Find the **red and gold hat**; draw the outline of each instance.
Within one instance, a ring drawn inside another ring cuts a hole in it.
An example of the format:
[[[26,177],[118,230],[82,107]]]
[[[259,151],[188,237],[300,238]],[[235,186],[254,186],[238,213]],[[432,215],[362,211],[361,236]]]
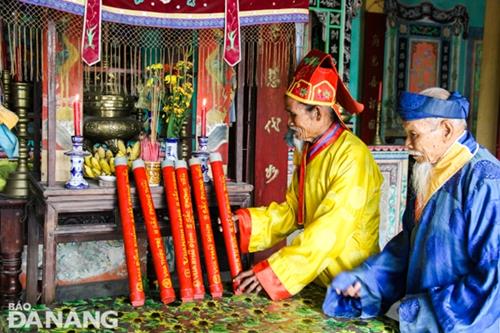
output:
[[[334,64],[332,56],[319,50],[311,50],[303,59],[297,67],[293,80],[288,89],[286,95],[302,103],[313,105],[319,105],[332,106],[341,119],[338,108],[334,106],[337,102],[350,113],[355,114],[362,112],[364,108],[363,104],[359,103],[353,99],[346,87],[340,78]]]

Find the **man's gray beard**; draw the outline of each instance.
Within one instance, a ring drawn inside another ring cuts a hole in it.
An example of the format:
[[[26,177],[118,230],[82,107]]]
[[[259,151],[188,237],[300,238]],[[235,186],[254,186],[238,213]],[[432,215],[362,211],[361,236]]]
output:
[[[430,178],[432,173],[432,164],[429,162],[423,162],[419,163],[417,162],[413,165],[412,176],[412,181],[413,189],[418,198],[422,198],[427,192],[429,185]]]
[[[300,152],[302,152],[303,147],[304,145],[304,141],[303,141],[299,139],[294,136],[293,139],[293,143],[296,149]]]
[[[292,128],[288,128],[287,134],[286,134],[285,138],[289,146],[293,146],[299,152],[301,152],[304,144],[304,141],[303,141],[299,139],[295,136],[295,130]]]

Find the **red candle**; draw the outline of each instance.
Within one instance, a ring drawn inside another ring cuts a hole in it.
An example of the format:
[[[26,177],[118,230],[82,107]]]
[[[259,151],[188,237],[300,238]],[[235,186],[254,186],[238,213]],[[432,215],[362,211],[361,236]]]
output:
[[[222,156],[218,153],[210,153],[210,161],[218,206],[220,218],[222,226],[227,255],[229,263],[231,276],[233,278],[237,276],[242,270],[242,265],[238,247],[238,243],[236,238],[234,222],[233,222],[227,190],[225,178],[222,166]],[[238,285],[233,282],[233,290],[236,292]]]
[[[378,87],[378,96],[377,103],[381,103],[382,101],[382,81],[380,81]]]
[[[138,159],[133,162],[133,171],[137,190],[139,197],[150,248],[160,291],[160,299],[165,304],[175,301],[175,293],[172,286],[163,240],[160,231],[149,185],[146,174],[143,160]]]
[[[207,104],[206,98],[203,98],[202,104],[201,115],[201,136],[204,137],[206,136],[206,102]]]
[[[213,298],[218,298],[222,297],[223,289],[217,257],[215,243],[212,229],[207,197],[201,166],[201,161],[195,157],[189,160],[191,176],[199,224],[205,260],[205,265],[207,269],[210,292]]]
[[[125,253],[128,276],[130,298],[131,302],[134,307],[144,305],[145,299],[142,282],[137,242],[132,202],[130,192],[130,186],[128,172],[127,159],[124,157],[117,157],[115,161],[117,190],[118,194],[118,201]]]
[[[194,299],[203,299],[205,294],[205,289],[203,283],[203,278],[197,240],[194,217],[191,199],[191,191],[190,189],[186,162],[183,160],[177,160],[175,164],[176,172],[176,177],[178,185],[180,202],[184,225],[184,229],[187,242],[188,253],[192,276],[192,280],[194,291]]]
[[[180,295],[183,302],[193,300],[193,289],[189,264],[188,249],[187,249],[185,236],[183,228],[182,216],[174,166],[174,162],[171,160],[164,160],[162,163],[162,174],[164,182],[164,186],[169,214],[170,223],[172,232],[175,254],[176,267],[180,286]]]
[[[73,110],[74,118],[73,116],[74,124],[74,135],[77,136],[81,136],[81,125],[80,127],[81,119],[81,112],[79,96],[77,93],[76,98],[76,99],[73,104]]]

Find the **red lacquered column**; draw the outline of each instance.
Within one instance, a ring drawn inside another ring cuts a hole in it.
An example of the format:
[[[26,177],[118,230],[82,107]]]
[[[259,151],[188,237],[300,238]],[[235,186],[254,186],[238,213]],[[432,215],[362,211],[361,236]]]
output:
[[[223,235],[232,278],[236,277],[242,270],[242,265],[236,236],[234,223],[232,217],[224,173],[222,165],[222,159],[219,153],[210,153],[210,161],[214,185],[218,206],[220,218],[223,230]],[[238,286],[233,282],[233,290],[236,292]]]
[[[187,249],[185,236],[183,228],[183,224],[177,184],[174,166],[174,162],[171,160],[164,160],[162,163],[162,173],[166,198],[174,246],[177,272],[180,286],[180,293],[182,301],[189,301],[193,300],[193,289],[189,264],[188,250]]]
[[[197,240],[194,217],[191,199],[191,194],[188,176],[187,165],[184,160],[177,160],[175,164],[177,184],[178,184],[179,196],[184,225],[184,231],[186,236],[188,252],[192,277],[192,281],[194,290],[194,299],[204,299],[205,291],[203,283],[203,278]]]
[[[145,301],[145,295],[143,290],[137,241],[130,189],[127,161],[127,157],[117,157],[115,160],[115,169],[118,198],[118,202],[120,214],[120,218],[122,229],[128,277],[130,298],[133,306],[142,306]]]
[[[159,285],[161,301],[165,304],[175,301],[175,293],[172,286],[163,240],[160,232],[154,205],[146,175],[143,160],[139,159],[133,162],[133,171],[137,190],[139,197],[147,233],[154,266]]]
[[[213,298],[222,297],[223,291],[216,251],[209,210],[205,186],[204,184],[200,160],[196,158],[193,158],[189,160],[193,188],[196,205],[199,224],[205,260],[205,264],[207,269],[210,292]]]

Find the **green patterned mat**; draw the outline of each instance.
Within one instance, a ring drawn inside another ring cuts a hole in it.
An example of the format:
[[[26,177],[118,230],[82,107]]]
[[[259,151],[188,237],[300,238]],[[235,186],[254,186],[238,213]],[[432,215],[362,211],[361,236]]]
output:
[[[251,333],[270,332],[341,332],[346,333],[399,332],[398,323],[386,317],[369,320],[348,320],[329,318],[322,314],[321,307],[324,296],[324,289],[314,286],[309,286],[293,298],[284,301],[274,302],[263,296],[249,295],[237,296],[229,294],[218,300],[208,298],[202,301],[183,303],[177,301],[168,305],[163,305],[156,297],[148,298],[144,307],[134,308],[130,305],[127,297],[109,298],[100,298],[70,302],[66,302],[48,307],[41,305],[33,307],[32,311],[37,311],[42,319],[47,312],[64,314],[64,318],[76,313],[83,323],[82,314],[109,311],[116,311],[118,324],[116,328],[106,329],[96,329],[90,325],[87,329],[79,328],[51,328],[35,329],[28,327],[12,329],[8,329],[8,309],[2,312],[0,318],[0,332],[40,332],[67,333],[100,332],[106,333],[117,332],[147,333],[154,332],[243,332]]]

